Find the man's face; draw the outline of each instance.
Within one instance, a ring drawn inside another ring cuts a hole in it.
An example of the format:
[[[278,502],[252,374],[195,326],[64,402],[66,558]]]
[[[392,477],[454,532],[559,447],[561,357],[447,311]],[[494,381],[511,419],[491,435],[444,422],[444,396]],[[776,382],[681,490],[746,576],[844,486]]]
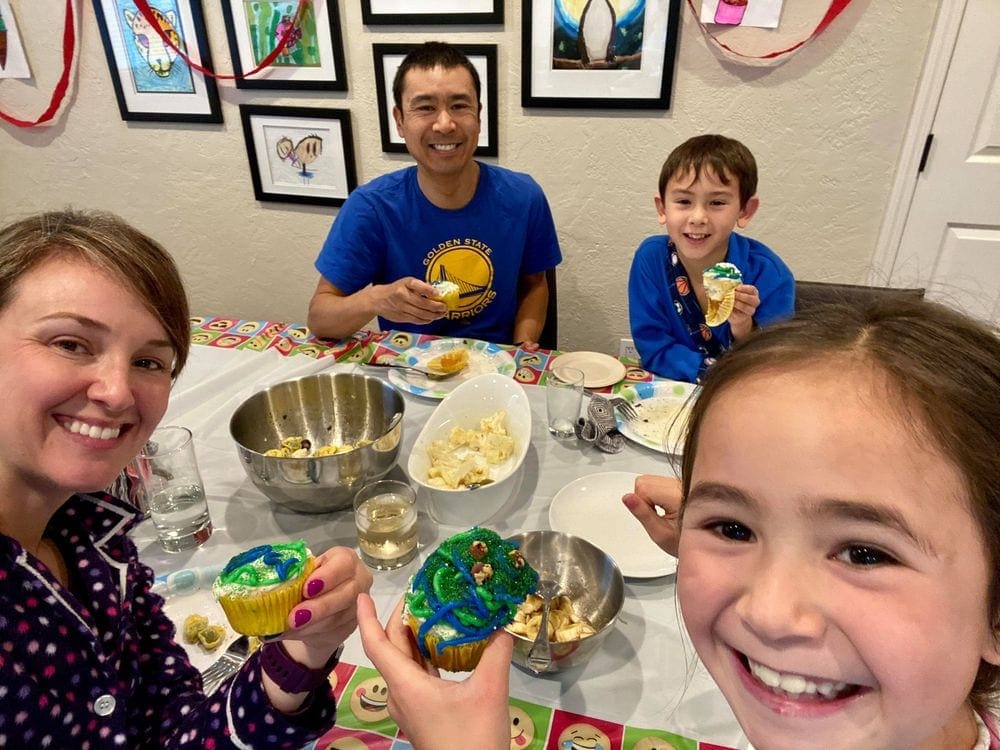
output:
[[[394,107],[393,112],[399,135],[405,140],[407,149],[425,175],[435,177],[457,177],[470,165],[479,139],[480,128],[479,105],[471,73],[463,67],[443,68],[439,66],[431,69],[413,68],[405,74],[401,107]]]

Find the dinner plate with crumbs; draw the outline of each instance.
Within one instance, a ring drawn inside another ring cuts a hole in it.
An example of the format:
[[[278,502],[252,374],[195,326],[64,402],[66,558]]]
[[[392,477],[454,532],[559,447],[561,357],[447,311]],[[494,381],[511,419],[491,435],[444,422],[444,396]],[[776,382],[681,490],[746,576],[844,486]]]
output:
[[[637,473],[620,471],[594,473],[574,480],[565,486],[554,496],[549,509],[549,521],[552,529],[584,538],[606,552],[616,563],[624,576],[634,578],[656,578],[676,572],[677,559],[660,549],[649,537],[641,524],[622,503],[622,495],[633,491]]]
[[[239,635],[230,626],[223,610],[212,592],[212,584],[224,566],[219,565],[185,569],[156,578],[152,590],[165,598],[164,612],[176,627],[175,639],[186,651],[193,666],[202,672],[218,659]],[[210,625],[222,625],[225,630],[222,642],[216,649],[208,650],[199,643],[187,643],[184,637],[183,630],[185,619],[194,613],[206,617]]]
[[[620,432],[633,442],[660,453],[680,456],[683,451],[683,442],[694,394],[699,387],[694,384],[667,379],[630,385],[622,388],[617,395],[632,404],[637,414],[635,419],[626,419],[619,408],[615,410],[617,425]]]
[[[430,360],[459,348],[465,348],[468,353],[468,364],[456,374],[444,380],[433,380],[416,372],[399,369],[390,369],[388,375],[389,382],[405,392],[426,398],[441,400],[460,384],[478,375],[495,372],[512,378],[516,370],[515,360],[511,353],[496,344],[472,339],[442,338],[422,343],[401,352],[394,361],[404,365],[425,368]]]
[[[584,388],[600,388],[613,385],[626,377],[626,366],[612,356],[598,352],[584,351],[576,351],[558,355],[551,363],[549,370],[558,374],[559,369],[563,367],[570,367],[580,369],[584,374]]]

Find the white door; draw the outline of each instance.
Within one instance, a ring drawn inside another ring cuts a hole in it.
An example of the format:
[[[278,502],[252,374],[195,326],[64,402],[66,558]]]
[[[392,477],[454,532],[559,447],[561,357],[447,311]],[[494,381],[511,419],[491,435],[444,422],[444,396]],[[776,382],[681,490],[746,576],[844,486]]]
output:
[[[924,286],[929,298],[957,306],[977,317],[1000,325],[1000,43],[1000,2],[996,0],[968,0],[931,129],[933,135],[924,170],[919,174],[890,276],[892,286]]]

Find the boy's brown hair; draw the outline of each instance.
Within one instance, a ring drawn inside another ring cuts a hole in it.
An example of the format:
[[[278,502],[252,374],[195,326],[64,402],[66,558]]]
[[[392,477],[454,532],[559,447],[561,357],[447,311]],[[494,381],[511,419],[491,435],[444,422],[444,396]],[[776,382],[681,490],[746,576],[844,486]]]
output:
[[[725,186],[733,179],[738,180],[741,209],[757,192],[757,165],[752,153],[740,141],[716,134],[707,134],[691,138],[674,149],[668,156],[661,169],[658,185],[660,198],[665,200],[665,189],[672,176],[693,172],[693,181],[699,177],[703,169],[709,168]]]

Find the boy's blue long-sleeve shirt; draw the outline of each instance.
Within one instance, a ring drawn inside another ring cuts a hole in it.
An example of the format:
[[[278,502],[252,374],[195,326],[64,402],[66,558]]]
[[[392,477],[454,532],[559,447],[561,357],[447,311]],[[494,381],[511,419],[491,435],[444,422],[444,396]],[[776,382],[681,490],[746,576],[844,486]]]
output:
[[[667,271],[669,238],[664,234],[647,238],[641,243],[633,258],[629,280],[629,310],[631,334],[644,368],[658,375],[677,380],[695,382],[704,365],[705,356],[695,345],[675,304],[676,290],[672,288]],[[730,237],[725,260],[736,265],[742,272],[744,282],[758,288],[760,303],[754,316],[755,324],[763,326],[791,316],[794,309],[794,278],[789,268],[775,253],[762,243],[734,232]],[[712,329],[713,334],[727,349],[733,342],[727,322]],[[700,284],[702,279],[695,279],[691,284]]]

